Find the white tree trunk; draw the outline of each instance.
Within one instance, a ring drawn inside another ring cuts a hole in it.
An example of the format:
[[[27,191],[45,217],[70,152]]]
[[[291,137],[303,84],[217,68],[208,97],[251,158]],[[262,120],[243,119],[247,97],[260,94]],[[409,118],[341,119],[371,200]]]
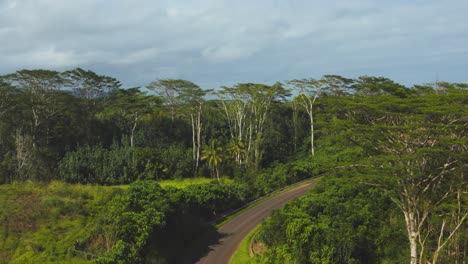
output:
[[[418,233],[416,230],[415,221],[414,223],[415,218],[414,213],[410,212],[404,212],[404,215],[407,229],[410,247],[410,263],[413,264],[418,264],[417,242],[418,237]]]

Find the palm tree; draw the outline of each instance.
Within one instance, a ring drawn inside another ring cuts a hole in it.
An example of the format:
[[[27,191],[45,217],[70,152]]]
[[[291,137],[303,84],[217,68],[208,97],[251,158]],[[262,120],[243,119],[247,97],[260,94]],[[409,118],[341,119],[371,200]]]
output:
[[[232,157],[238,165],[243,165],[246,153],[246,149],[245,145],[243,141],[236,139],[234,139],[230,141],[227,147],[227,151],[232,155]]]
[[[218,180],[219,181],[220,181],[219,174],[219,167],[223,160],[222,148],[219,146],[217,146],[218,144],[216,139],[212,139],[209,145],[205,145],[202,152],[201,159],[202,160],[207,160],[211,171],[212,177],[216,176]]]

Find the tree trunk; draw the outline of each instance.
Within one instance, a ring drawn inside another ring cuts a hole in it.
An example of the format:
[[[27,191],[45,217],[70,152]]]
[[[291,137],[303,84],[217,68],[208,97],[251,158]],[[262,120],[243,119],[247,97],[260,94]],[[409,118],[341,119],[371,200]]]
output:
[[[415,217],[414,213],[404,211],[404,215],[408,234],[408,237],[410,245],[410,263],[413,264],[418,264],[417,243],[418,233],[416,229]]]
[[[196,154],[196,171],[198,170],[200,157],[201,139],[201,132],[202,128],[201,117],[201,112],[202,110],[200,105],[200,107],[197,119],[197,135]]]
[[[314,148],[314,121],[312,109],[312,105],[310,111],[310,121],[311,137],[311,154],[314,158],[315,153]]]
[[[417,264],[418,260],[417,253],[417,246],[415,236],[415,234],[413,233],[410,238],[410,256],[411,258],[410,263],[413,264]]]
[[[131,131],[130,140],[130,145],[132,149],[134,146],[134,133],[136,129],[138,120],[138,113],[135,113],[135,117],[133,126]]]
[[[196,156],[196,148],[195,131],[195,122],[194,117],[192,112],[190,115],[191,120],[192,136],[192,157],[195,162]]]

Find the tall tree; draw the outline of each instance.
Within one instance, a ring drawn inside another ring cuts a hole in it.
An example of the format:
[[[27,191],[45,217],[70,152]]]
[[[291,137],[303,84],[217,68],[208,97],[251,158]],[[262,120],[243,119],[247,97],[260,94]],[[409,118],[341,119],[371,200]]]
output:
[[[315,119],[314,108],[315,104],[317,100],[325,91],[328,85],[324,80],[308,79],[297,79],[286,82],[287,84],[293,88],[298,94],[294,99],[297,103],[303,107],[309,117],[311,149],[311,155],[314,156],[315,154],[315,124],[314,117]]]
[[[356,79],[356,83],[354,87],[358,95],[370,96],[377,95],[382,95],[386,94],[401,97],[406,97],[410,93],[409,89],[402,85],[394,82],[393,80],[383,77],[364,76],[360,76],[360,77]]]
[[[176,117],[176,112],[177,108],[180,104],[180,99],[181,99],[179,95],[180,89],[184,89],[184,87],[193,87],[194,85],[193,83],[185,80],[177,79],[161,79],[150,83],[145,87],[148,89],[155,92],[159,96],[164,99],[164,103],[170,108],[172,122]]]
[[[112,77],[97,74],[90,70],[84,70],[80,68],[76,68],[76,69],[68,71],[62,73],[63,78],[67,80],[67,86],[73,90],[74,94],[81,98],[90,99],[99,98],[110,94],[120,88],[121,88],[121,84],[119,81]]]
[[[327,94],[332,95],[340,96],[345,95],[349,95],[354,85],[354,80],[337,75],[324,75],[321,80],[324,82],[327,87],[326,90],[327,90]]]
[[[468,209],[461,207],[460,200],[458,202],[459,207],[450,209],[444,208],[444,214],[452,210],[458,220],[450,229],[446,224],[448,220],[442,214],[438,216],[438,212],[445,201],[459,194],[456,187],[460,184],[460,180],[464,178],[461,163],[462,153],[468,151],[468,145],[462,141],[450,139],[453,134],[448,137],[443,136],[444,131],[435,127],[429,128],[425,127],[407,128],[390,129],[385,137],[387,141],[383,149],[390,154],[385,162],[379,161],[380,166],[384,165],[390,177],[385,185],[392,199],[401,210],[404,216],[410,247],[410,264],[425,263],[429,258],[431,263],[435,264],[442,249],[462,225],[468,215]],[[438,241],[436,248],[429,249],[426,244],[427,238],[436,236]],[[453,218],[450,213],[448,219]],[[462,183],[466,186],[466,182]]]
[[[113,120],[130,138],[130,146],[134,148],[134,140],[136,128],[143,118],[152,112],[154,108],[159,102],[158,98],[146,95],[146,93],[141,91],[137,86],[136,88],[124,89],[120,89],[111,96],[109,104],[104,109],[102,112],[98,113],[98,117],[104,120]]]
[[[1,122],[3,116],[7,115],[8,112],[12,109],[15,104],[15,100],[12,98],[19,92],[16,89],[1,81],[1,78],[0,80],[0,120]]]
[[[288,96],[288,92],[279,82],[271,86],[262,84],[246,83],[244,84],[238,84],[233,87],[222,87],[222,90],[217,94],[221,99],[221,103],[230,132],[232,142],[238,144],[245,144],[246,148],[246,162],[252,165],[256,168],[261,160],[263,148],[263,137],[265,122],[270,112],[271,105],[276,101],[283,99]],[[239,152],[236,156],[236,160],[239,165],[243,164],[244,160],[242,159],[243,155]]]
[[[178,88],[180,100],[182,103],[185,110],[185,116],[189,117],[192,129],[192,151],[193,159],[195,163],[195,174],[198,169],[202,143],[202,116],[205,99],[204,98],[208,91],[204,91],[197,85],[191,82],[187,81],[185,85]]]
[[[62,77],[59,72],[46,70],[22,70],[15,73],[3,76],[2,80],[23,91],[27,99],[32,116],[32,121],[30,134],[33,138],[33,147],[35,147],[40,139],[39,136],[43,131],[48,132],[47,122],[57,114],[61,110],[54,106],[57,104],[57,97],[55,92],[64,87],[66,81]]]

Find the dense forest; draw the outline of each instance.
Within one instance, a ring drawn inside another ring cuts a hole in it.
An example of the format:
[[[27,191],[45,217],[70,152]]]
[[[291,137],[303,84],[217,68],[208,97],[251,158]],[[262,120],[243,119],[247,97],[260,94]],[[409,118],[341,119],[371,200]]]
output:
[[[266,253],[252,261],[265,263],[466,263],[468,247],[468,187],[465,173],[467,164],[468,84],[440,82],[407,87],[384,77],[363,76],[353,79],[328,74],[319,79],[297,79],[271,85],[246,83],[206,90],[187,80],[159,79],[142,87],[124,88],[117,79],[78,68],[71,71],[23,70],[0,77],[0,263],[92,262],[99,263],[176,263],[186,261],[183,254],[199,236],[214,229],[208,222],[256,198],[294,182],[321,175],[318,185],[306,195],[274,213],[260,228],[259,238],[267,247]],[[163,186],[162,181],[205,178],[213,179],[183,187]]]

